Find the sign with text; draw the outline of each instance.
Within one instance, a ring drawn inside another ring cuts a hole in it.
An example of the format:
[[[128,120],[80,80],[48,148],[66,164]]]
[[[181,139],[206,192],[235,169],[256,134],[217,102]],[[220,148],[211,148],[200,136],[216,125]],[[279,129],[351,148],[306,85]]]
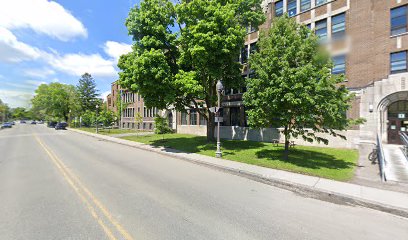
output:
[[[221,122],[219,123],[223,122],[223,117],[215,117],[215,121],[216,123]]]

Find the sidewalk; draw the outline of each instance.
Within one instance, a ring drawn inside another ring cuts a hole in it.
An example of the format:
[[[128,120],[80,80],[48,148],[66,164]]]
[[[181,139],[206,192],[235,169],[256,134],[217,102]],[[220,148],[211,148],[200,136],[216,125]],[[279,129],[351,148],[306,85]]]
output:
[[[99,135],[74,129],[68,129],[71,131],[109,141],[141,149],[166,155],[230,172],[234,174],[241,175],[257,181],[263,182],[301,194],[309,197],[342,204],[353,205],[367,207],[394,214],[408,218],[408,194],[342,182],[311,176],[294,173],[257,166],[221,159],[210,157],[192,153],[186,153],[171,149],[160,147],[156,147],[136,142],[116,138],[109,136]]]

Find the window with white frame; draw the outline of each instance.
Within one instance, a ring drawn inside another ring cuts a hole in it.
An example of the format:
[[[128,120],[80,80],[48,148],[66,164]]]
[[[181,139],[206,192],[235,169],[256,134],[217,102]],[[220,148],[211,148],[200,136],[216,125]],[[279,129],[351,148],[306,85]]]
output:
[[[345,36],[346,28],[346,17],[345,13],[343,13],[332,17],[332,39],[340,39],[344,37]]]

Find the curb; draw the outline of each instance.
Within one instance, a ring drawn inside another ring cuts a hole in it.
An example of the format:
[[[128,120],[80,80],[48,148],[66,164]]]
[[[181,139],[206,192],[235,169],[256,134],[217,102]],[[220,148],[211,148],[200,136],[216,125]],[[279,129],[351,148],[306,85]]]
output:
[[[408,218],[408,208],[406,209],[373,201],[326,190],[316,188],[276,178],[266,177],[257,173],[252,172],[229,167],[223,166],[202,160],[196,159],[190,157],[177,155],[177,153],[184,153],[186,152],[164,147],[155,147],[145,144],[98,134],[83,131],[75,129],[68,128],[70,131],[115,143],[155,153],[179,159],[221,171],[227,172],[231,174],[239,176],[276,187],[290,191],[301,196],[329,202],[341,205],[365,207],[402,217]]]

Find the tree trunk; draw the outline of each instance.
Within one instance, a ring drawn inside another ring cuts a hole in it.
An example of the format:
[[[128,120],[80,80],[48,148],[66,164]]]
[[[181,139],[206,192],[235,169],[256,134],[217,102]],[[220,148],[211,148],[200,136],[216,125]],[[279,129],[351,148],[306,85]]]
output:
[[[289,156],[290,138],[288,128],[286,125],[284,131],[285,141],[284,158],[284,160],[288,160]]]
[[[215,136],[214,138],[215,130],[215,117],[214,113],[212,113],[208,111],[207,128],[207,141],[211,142],[215,141]]]

